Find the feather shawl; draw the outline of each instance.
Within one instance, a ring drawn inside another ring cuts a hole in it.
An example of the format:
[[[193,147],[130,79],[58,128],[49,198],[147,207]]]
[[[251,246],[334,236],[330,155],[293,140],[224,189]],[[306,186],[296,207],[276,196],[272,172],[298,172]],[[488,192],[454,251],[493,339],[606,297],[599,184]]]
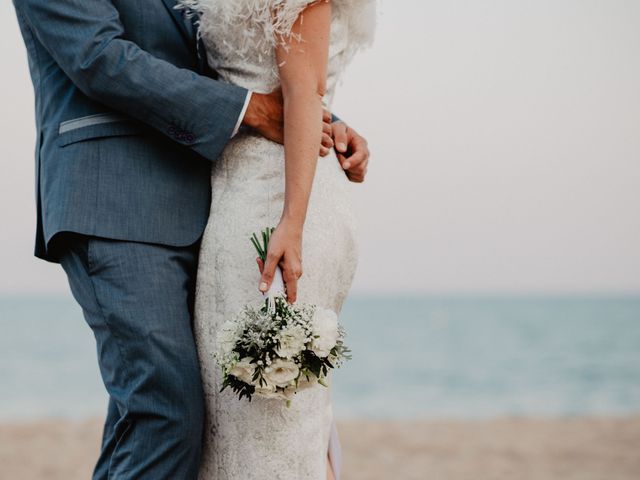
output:
[[[208,33],[214,30],[220,32],[237,30],[238,26],[242,26],[242,36],[233,38],[233,49],[241,56],[250,51],[257,51],[263,56],[268,56],[276,46],[293,36],[292,29],[299,16],[308,6],[325,0],[179,0],[176,8],[184,10],[187,16],[197,16],[198,35],[206,38]],[[358,50],[369,45],[373,40],[376,21],[376,0],[331,0],[335,15],[345,15],[349,34],[349,44],[347,57],[351,58]]]

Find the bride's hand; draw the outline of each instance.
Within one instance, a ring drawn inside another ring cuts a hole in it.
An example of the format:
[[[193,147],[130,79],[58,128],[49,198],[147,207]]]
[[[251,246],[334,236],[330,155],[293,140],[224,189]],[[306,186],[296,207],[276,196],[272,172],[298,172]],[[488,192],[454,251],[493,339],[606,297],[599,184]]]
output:
[[[297,284],[298,280],[302,275],[301,253],[302,249],[302,226],[290,221],[282,219],[279,224],[271,236],[269,242],[266,263],[261,268],[262,276],[260,281],[259,290],[264,293],[268,291],[272,283],[276,267],[279,265],[282,271],[283,277],[286,287],[287,298],[290,303],[294,303],[297,298]]]

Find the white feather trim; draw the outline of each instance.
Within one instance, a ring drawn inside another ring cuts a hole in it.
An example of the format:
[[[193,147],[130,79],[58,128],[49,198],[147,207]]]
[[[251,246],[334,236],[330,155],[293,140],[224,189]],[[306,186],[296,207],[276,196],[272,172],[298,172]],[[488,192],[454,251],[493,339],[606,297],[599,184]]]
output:
[[[234,37],[234,50],[241,56],[250,51],[258,51],[261,55],[269,56],[278,43],[293,35],[292,28],[299,16],[308,6],[325,0],[179,0],[176,8],[184,10],[188,16],[198,15],[198,34],[206,38],[208,33],[213,31],[222,32],[242,26],[244,34],[240,37]],[[376,19],[376,0],[331,0],[334,8],[347,16],[349,32],[349,58],[361,48],[369,45],[373,39]]]
[[[373,43],[376,29],[377,17],[377,0],[332,0],[335,10],[343,10],[348,20],[349,44],[346,59],[348,62],[355,53],[361,49],[368,47]]]

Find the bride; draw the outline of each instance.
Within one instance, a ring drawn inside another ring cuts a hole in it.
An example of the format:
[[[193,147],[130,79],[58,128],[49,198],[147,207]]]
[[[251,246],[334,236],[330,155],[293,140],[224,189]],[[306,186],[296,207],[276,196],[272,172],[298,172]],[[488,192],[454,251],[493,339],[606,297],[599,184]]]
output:
[[[224,80],[263,94],[281,87],[284,99],[285,136],[284,147],[249,131],[241,131],[228,145],[212,171],[212,207],[200,254],[194,327],[202,371],[207,411],[201,478],[205,480],[330,479],[339,477],[339,450],[333,422],[329,389],[319,385],[299,392],[289,408],[281,401],[255,397],[251,402],[241,401],[228,389],[221,393],[221,373],[213,356],[219,326],[270,287],[277,264],[282,268],[289,301],[310,303],[339,312],[350,287],[355,270],[357,253],[354,236],[354,219],[349,200],[349,181],[334,154],[317,161],[321,136],[323,104],[329,109],[340,75],[356,51],[372,40],[375,0],[182,0],[182,6],[199,15],[199,32],[206,47],[210,65]],[[271,225],[277,226],[270,242],[266,265],[259,264],[262,276],[252,261],[253,248],[249,241],[251,234]]]

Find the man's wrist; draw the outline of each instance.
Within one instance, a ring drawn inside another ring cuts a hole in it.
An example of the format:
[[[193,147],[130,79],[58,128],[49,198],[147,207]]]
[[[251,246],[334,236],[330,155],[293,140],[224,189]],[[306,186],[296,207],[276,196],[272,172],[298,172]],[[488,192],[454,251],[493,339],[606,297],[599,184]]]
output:
[[[243,107],[238,118],[238,120],[231,136],[233,138],[238,132],[240,128],[243,124],[246,124],[245,119],[252,98],[253,92],[249,90],[247,93]]]

